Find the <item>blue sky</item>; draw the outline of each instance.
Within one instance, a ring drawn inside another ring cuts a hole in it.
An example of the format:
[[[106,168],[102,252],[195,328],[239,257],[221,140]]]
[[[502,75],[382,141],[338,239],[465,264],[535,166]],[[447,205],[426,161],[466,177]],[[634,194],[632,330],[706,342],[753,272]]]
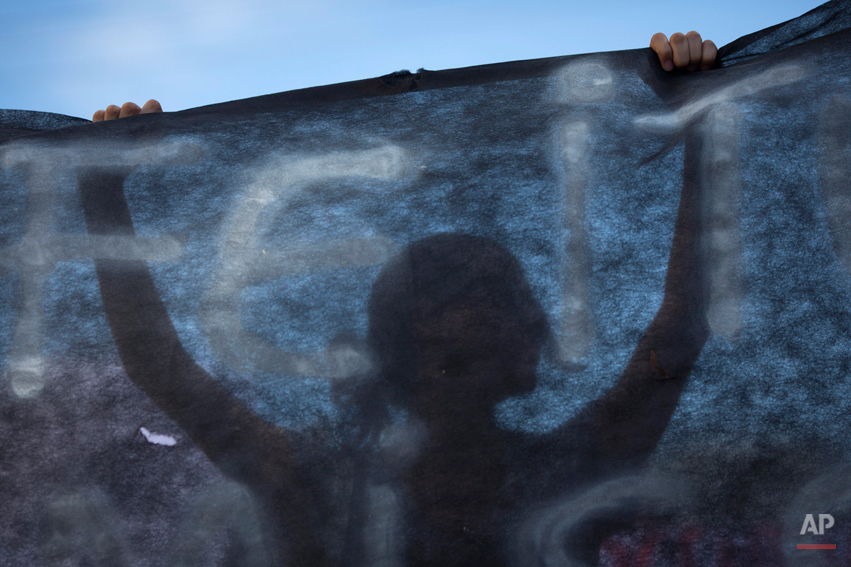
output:
[[[132,100],[141,105],[149,98],[157,98],[167,112],[277,92],[379,76],[399,69],[446,69],[506,61],[646,47],[654,32],[697,31],[720,47],[741,36],[799,16],[823,3],[819,0],[718,0],[714,2],[692,2],[616,0],[583,2],[540,0],[509,1],[489,0],[410,2],[378,0],[351,2],[328,0],[299,1],[145,0],[132,3],[100,0],[1,0],[0,11],[0,108],[46,111],[88,118],[98,109]]]

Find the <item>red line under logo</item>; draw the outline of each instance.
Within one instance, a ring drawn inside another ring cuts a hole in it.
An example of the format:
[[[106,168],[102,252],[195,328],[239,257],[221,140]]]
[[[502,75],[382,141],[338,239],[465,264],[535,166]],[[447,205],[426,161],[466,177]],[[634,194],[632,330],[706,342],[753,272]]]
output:
[[[836,544],[798,544],[796,549],[836,549]]]

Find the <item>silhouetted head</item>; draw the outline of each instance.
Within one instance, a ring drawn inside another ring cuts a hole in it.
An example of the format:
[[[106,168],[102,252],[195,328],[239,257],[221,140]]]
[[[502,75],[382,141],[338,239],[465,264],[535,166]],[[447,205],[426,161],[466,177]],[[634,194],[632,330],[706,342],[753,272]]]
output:
[[[393,402],[415,410],[433,412],[436,408],[449,407],[462,411],[464,407],[474,404],[494,405],[504,398],[530,392],[536,384],[535,373],[541,347],[549,332],[545,314],[536,300],[516,258],[496,242],[481,237],[459,234],[438,234],[413,243],[385,266],[373,286],[368,308],[369,320],[368,342],[379,369],[381,386]]]

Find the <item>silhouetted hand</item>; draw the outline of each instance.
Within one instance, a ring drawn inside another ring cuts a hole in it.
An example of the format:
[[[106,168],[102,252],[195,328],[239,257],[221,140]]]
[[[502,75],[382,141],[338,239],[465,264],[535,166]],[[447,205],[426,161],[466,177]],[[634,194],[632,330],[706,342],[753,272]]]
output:
[[[94,113],[92,121],[97,122],[141,114],[163,112],[161,105],[157,100],[152,99],[147,101],[143,107],[140,107],[134,103],[130,102],[126,102],[123,106],[119,107],[115,105],[110,105],[104,110],[99,110]]]
[[[675,68],[687,68],[690,72],[699,68],[705,71],[711,68],[717,55],[717,48],[711,40],[702,41],[700,34],[692,30],[684,35],[680,33],[671,34],[670,42],[664,33],[657,33],[652,36],[650,46],[657,54],[664,70],[671,71]]]

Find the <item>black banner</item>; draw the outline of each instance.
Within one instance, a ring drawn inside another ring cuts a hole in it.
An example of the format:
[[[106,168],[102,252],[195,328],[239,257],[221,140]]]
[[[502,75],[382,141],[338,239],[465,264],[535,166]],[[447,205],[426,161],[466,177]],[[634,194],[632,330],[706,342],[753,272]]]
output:
[[[0,110],[0,562],[4,565],[346,565],[350,566],[851,565],[851,477],[848,403],[851,393],[851,3],[835,0],[803,16],[725,45],[710,72],[665,73],[651,49],[588,54],[442,71],[401,72],[374,79],[98,123],[46,113]]]

